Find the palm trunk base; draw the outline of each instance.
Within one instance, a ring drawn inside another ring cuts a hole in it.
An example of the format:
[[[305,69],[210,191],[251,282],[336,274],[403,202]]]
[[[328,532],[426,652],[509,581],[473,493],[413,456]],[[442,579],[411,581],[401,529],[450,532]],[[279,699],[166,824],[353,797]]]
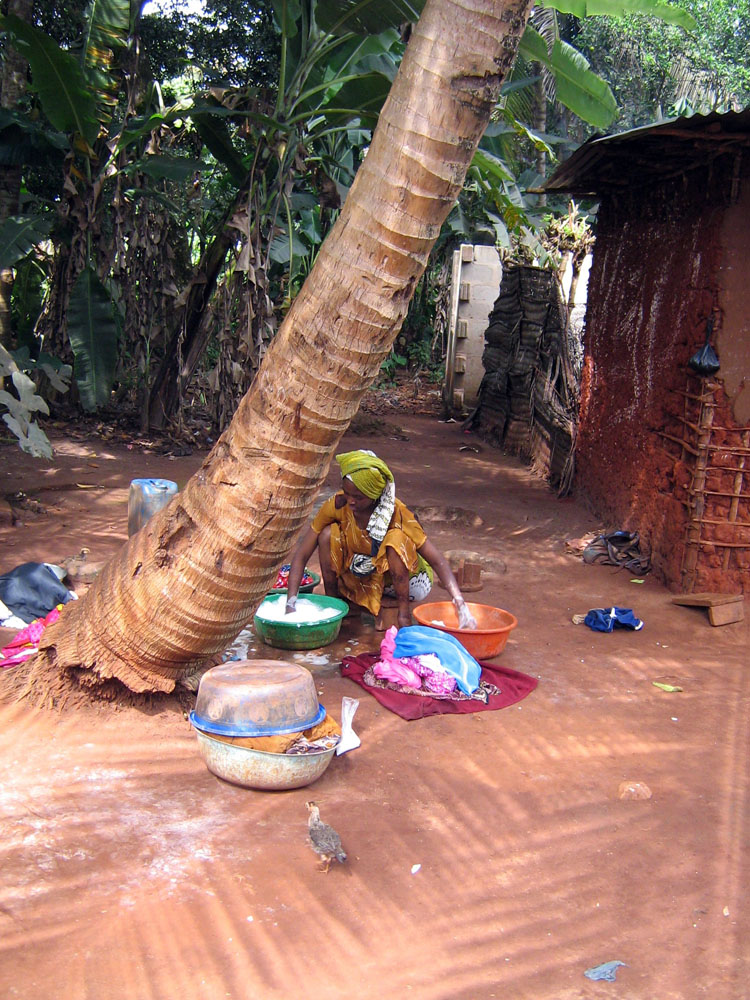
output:
[[[195,701],[195,693],[178,683],[170,693],[149,691],[135,692],[115,677],[104,678],[82,666],[61,670],[53,650],[45,650],[17,667],[6,671],[0,691],[0,702],[7,704],[22,703],[31,708],[60,712],[96,708],[111,710],[132,707],[153,711],[174,704],[184,710],[192,708]],[[214,664],[209,660],[205,668]]]

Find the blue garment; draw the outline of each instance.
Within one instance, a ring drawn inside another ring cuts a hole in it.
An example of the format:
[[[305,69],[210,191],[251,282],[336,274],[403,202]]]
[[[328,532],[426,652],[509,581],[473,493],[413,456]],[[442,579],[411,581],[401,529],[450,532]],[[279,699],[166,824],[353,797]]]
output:
[[[448,633],[428,626],[410,626],[399,629],[396,636],[394,655],[399,658],[430,654],[435,654],[446,672],[455,677],[458,687],[467,695],[473,693],[479,685],[481,673],[481,666],[455,637]]]
[[[61,582],[61,577],[65,577],[65,571],[48,563],[27,562],[0,576],[0,600],[12,614],[27,624],[38,618],[46,616],[58,604],[66,604],[74,595]]]
[[[589,969],[583,973],[588,978],[595,981],[615,981],[617,968],[627,964],[618,960],[613,960]]]
[[[642,629],[644,623],[636,617],[631,609],[616,607],[608,609],[593,609],[588,612],[584,620],[584,624],[597,631],[604,632],[611,632],[616,628],[628,628],[634,630]]]

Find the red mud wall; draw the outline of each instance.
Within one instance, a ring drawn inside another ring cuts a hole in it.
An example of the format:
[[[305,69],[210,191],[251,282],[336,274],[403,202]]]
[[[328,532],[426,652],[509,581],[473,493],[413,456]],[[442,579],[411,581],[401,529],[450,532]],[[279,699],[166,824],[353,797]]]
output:
[[[701,392],[702,380],[691,375],[686,362],[704,341],[707,318],[715,311],[718,343],[721,339],[726,277],[732,270],[732,312],[750,316],[750,259],[732,252],[731,241],[747,231],[747,201],[750,196],[748,157],[737,173],[738,162],[727,157],[666,184],[642,187],[602,200],[589,287],[585,335],[585,357],[576,460],[576,484],[608,527],[638,530],[651,552],[654,571],[673,590],[712,590],[725,592],[750,589],[750,567],[743,565],[743,553],[732,549],[732,566],[726,566],[727,550],[720,556],[701,545],[695,578],[684,586],[683,560],[690,515],[685,502],[693,476],[694,457],[670,438],[685,439],[685,392]],[[720,426],[736,426],[732,405],[718,385],[716,423]],[[735,344],[739,368],[748,357],[748,343]],[[735,269],[740,263],[744,271],[739,279]]]

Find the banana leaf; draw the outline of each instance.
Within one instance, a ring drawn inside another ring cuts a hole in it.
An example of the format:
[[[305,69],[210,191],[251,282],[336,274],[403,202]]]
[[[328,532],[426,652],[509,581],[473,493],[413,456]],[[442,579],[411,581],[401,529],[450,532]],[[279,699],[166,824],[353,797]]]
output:
[[[606,128],[617,116],[617,105],[609,85],[600,77],[590,70],[588,61],[583,55],[567,43],[557,40],[554,44],[550,58],[549,64],[555,76],[557,99],[581,118],[598,128]]]
[[[122,171],[127,174],[139,171],[156,180],[166,180],[178,182],[183,182],[204,170],[208,169],[208,164],[198,159],[165,155],[151,155],[130,164]]]
[[[0,270],[12,267],[26,256],[38,243],[49,235],[53,224],[54,218],[50,215],[36,215],[14,216],[7,218],[0,228]]]
[[[332,34],[351,32],[362,34],[377,34],[388,28],[396,27],[409,22],[414,23],[418,21],[425,0],[377,0],[377,4],[369,0],[318,0],[315,10],[316,22],[321,29]]]
[[[675,5],[657,0],[540,0],[540,6],[554,9],[562,13],[568,13],[580,18],[605,15],[619,17],[631,14],[642,14],[654,17],[664,22],[682,27],[690,31],[696,30],[696,23],[691,14]]]
[[[38,95],[46,116],[55,129],[63,132],[79,134],[90,147],[97,137],[99,126],[96,111],[96,99],[89,89],[79,63],[69,52],[63,51],[53,39],[44,32],[13,15],[0,16],[0,28],[8,32],[15,47],[28,62],[31,70],[31,87]]]
[[[119,75],[112,72],[116,50],[126,47],[131,19],[130,0],[91,0],[86,12],[85,35],[83,42],[83,71],[90,88],[96,93],[98,118],[102,123],[107,124],[117,103],[121,82]]]
[[[86,267],[79,275],[71,292],[68,310],[68,336],[75,358],[74,371],[82,405],[87,412],[92,412],[109,403],[117,365],[117,325],[114,313],[114,306],[109,294],[91,267]]]

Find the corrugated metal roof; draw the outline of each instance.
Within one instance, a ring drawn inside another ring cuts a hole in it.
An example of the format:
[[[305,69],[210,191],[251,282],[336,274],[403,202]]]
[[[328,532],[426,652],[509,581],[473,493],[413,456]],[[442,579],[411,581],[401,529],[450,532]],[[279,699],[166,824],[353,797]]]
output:
[[[667,179],[733,150],[750,145],[750,109],[739,112],[715,113],[676,118],[609,136],[595,136],[578,148],[545,182],[541,190],[548,192],[566,192],[581,196],[594,196],[659,179]]]

